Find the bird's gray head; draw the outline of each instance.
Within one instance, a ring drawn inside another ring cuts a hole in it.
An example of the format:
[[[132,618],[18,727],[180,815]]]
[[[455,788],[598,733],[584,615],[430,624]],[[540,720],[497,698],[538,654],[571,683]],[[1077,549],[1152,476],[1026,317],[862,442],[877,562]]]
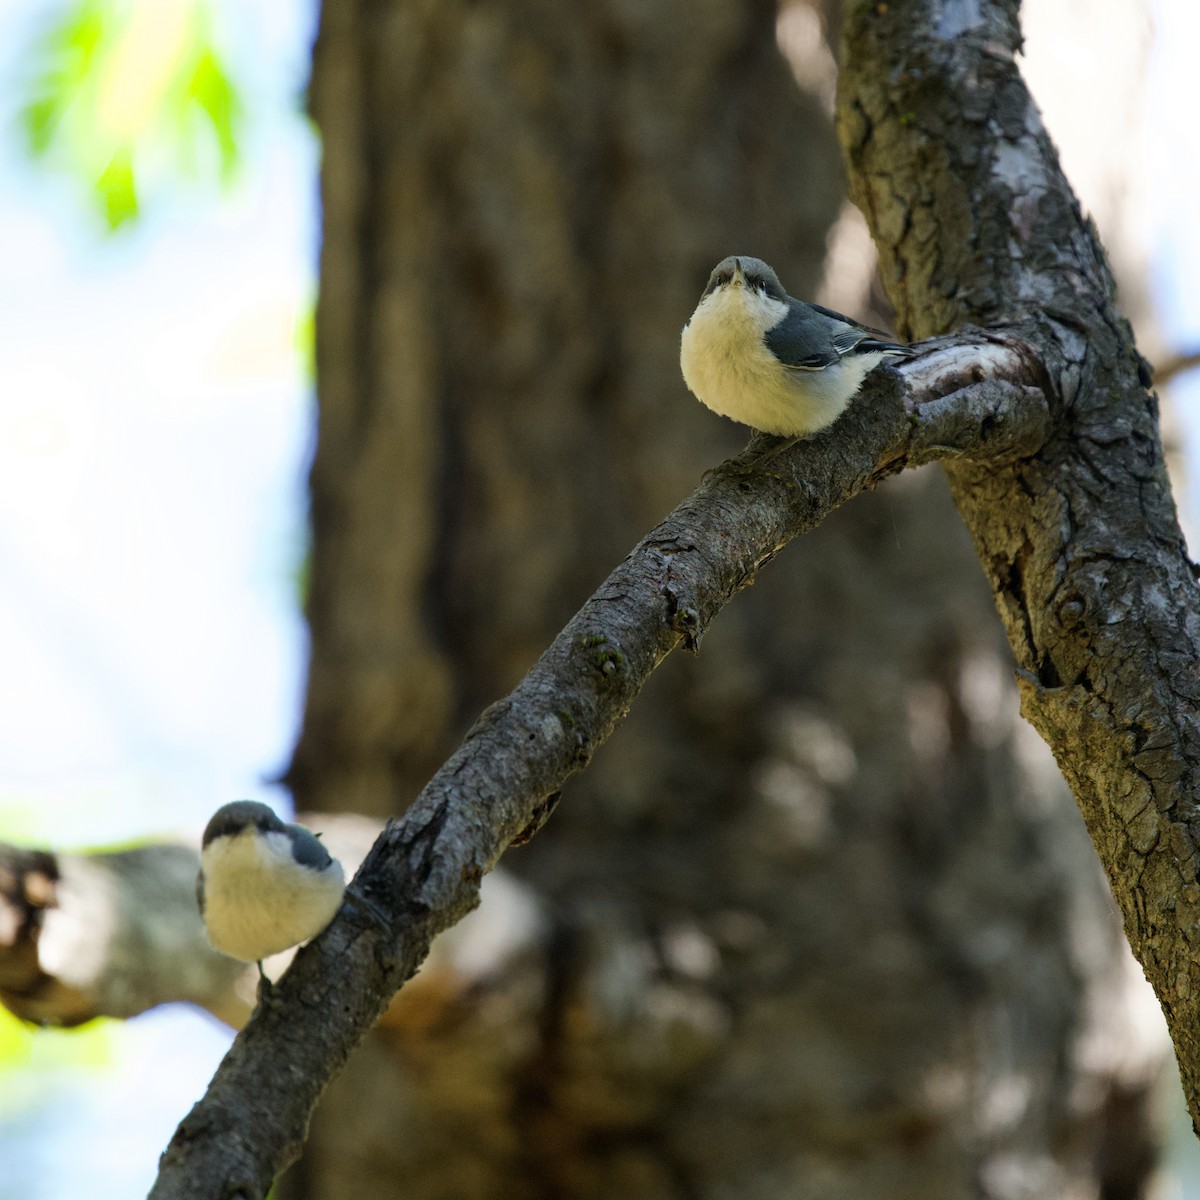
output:
[[[726,257],[713,269],[703,294],[702,299],[725,287],[744,288],[760,291],[771,298],[786,303],[790,298],[773,269],[762,260],[754,257],[741,255]]]
[[[206,826],[202,839],[202,849],[207,847],[217,838],[234,836],[253,828],[260,834],[286,832],[286,826],[267,805],[254,801],[240,800],[225,804],[216,811]]]

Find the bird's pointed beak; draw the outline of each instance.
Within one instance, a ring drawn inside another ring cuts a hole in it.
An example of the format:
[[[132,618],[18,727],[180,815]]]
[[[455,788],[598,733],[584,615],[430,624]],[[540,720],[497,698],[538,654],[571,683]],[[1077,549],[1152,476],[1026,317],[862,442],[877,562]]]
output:
[[[740,259],[735,259],[731,283],[740,286],[744,286],[745,282],[745,278],[743,268]]]

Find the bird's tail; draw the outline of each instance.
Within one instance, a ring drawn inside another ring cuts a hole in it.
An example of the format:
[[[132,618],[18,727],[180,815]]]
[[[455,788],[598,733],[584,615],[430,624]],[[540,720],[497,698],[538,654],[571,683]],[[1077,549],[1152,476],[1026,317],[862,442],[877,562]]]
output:
[[[856,352],[866,352],[873,351],[892,356],[903,357],[910,357],[916,352],[914,347],[880,339],[866,338],[859,342],[855,348]]]

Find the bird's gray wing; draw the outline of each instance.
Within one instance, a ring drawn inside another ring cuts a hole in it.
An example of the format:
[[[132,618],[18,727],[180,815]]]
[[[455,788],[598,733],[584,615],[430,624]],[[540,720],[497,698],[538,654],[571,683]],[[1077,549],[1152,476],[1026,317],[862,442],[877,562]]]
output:
[[[199,910],[203,917],[205,910],[205,878],[202,870],[198,872],[196,882],[196,897]]]
[[[839,323],[845,330],[834,335],[835,343],[845,347],[839,351],[842,355],[857,347],[860,352],[877,351],[894,354],[911,355],[911,347],[890,340],[886,334],[879,330],[863,325],[840,313],[812,303],[808,307]]]
[[[330,854],[312,832],[301,826],[289,825],[288,831],[293,843],[293,856],[299,864],[321,870],[329,866],[332,861]]]
[[[767,347],[785,366],[800,370],[821,370],[833,364],[869,337],[867,330],[851,323],[830,310],[793,301],[786,316],[763,336]]]

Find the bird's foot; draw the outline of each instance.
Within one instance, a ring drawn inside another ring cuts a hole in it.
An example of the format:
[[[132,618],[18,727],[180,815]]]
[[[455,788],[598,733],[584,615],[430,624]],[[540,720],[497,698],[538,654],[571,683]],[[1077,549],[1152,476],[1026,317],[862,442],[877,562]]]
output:
[[[390,932],[392,928],[392,922],[384,912],[369,898],[351,885],[346,888],[344,895],[344,901],[361,914],[366,916],[386,932]]]
[[[771,461],[802,439],[801,435],[778,437],[774,444],[745,461],[729,460],[705,472],[704,478],[711,474],[721,474],[746,477],[760,474]]]
[[[275,993],[275,986],[273,982],[264,971],[262,959],[256,961],[259,974],[259,978],[256,995],[258,1006],[264,1006],[270,1003]]]
[[[760,453],[750,464],[750,470],[760,471],[779,455],[789,449],[802,439],[800,435],[794,435],[781,438],[772,446]]]

